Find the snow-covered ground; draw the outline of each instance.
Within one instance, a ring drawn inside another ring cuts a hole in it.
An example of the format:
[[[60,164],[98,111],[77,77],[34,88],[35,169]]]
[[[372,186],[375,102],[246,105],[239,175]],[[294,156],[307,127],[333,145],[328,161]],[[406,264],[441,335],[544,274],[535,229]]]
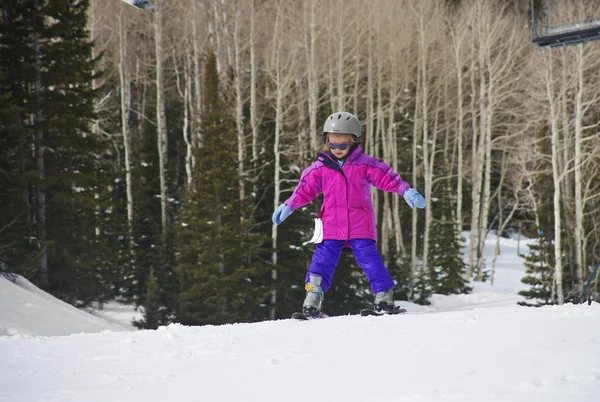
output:
[[[52,336],[69,335],[82,332],[88,333],[93,332],[131,330],[135,328],[130,324],[134,315],[128,320],[123,319],[128,315],[113,317],[113,312],[116,307],[116,302],[101,312],[97,310],[92,314],[78,309],[39,289],[23,277],[16,277],[14,282],[0,275],[0,336],[19,336],[23,337],[36,336]],[[132,311],[131,307],[123,306],[126,310]]]
[[[497,261],[495,286],[475,283],[473,295],[434,297],[432,306],[424,307],[403,303],[410,313],[399,316],[373,317],[344,316],[306,322],[286,320],[248,324],[196,327],[173,325],[154,331],[124,331],[125,327],[117,326],[120,313],[112,316],[110,322],[77,310],[81,317],[34,288],[19,287],[32,295],[21,294],[12,303],[6,301],[19,292],[0,280],[0,359],[0,401],[90,401],[253,401],[270,402],[293,401],[403,401],[410,402],[439,401],[597,402],[600,391],[600,304],[555,306],[536,309],[516,306],[523,269],[522,259],[516,255],[516,240],[501,239],[501,254]],[[31,336],[53,327],[67,336]],[[39,309],[40,317],[32,309],[41,299],[46,297],[47,308]],[[493,250],[495,236],[490,236],[485,255]],[[29,327],[37,320],[40,324],[35,331]],[[12,310],[12,314],[4,314],[5,306]],[[522,241],[521,252],[527,251]]]

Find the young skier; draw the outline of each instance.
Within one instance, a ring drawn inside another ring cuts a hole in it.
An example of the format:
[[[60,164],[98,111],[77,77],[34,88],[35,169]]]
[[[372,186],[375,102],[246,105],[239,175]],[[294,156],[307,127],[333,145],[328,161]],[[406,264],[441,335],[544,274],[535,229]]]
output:
[[[364,272],[375,295],[374,307],[376,311],[382,313],[391,312],[394,307],[393,292],[394,283],[376,248],[376,237],[375,216],[369,187],[374,186],[381,190],[402,195],[410,207],[424,208],[426,204],[424,197],[415,190],[387,165],[363,153],[359,143],[361,136],[361,124],[357,117],[347,112],[336,112],[328,117],[323,128],[324,147],[314,163],[304,170],[297,186],[290,197],[274,211],[272,220],[277,225],[284,221],[293,211],[309,203],[323,191],[324,197],[323,204],[319,214],[323,224],[323,241],[318,243],[305,279],[306,296],[302,311],[305,316],[314,318],[321,315],[321,307],[325,292],[329,289],[332,277],[344,246],[349,245],[357,262]]]

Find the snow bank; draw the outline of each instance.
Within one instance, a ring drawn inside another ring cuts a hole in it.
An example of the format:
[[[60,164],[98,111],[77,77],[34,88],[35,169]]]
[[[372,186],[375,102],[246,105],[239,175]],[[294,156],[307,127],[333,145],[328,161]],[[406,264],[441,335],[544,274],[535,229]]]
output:
[[[45,336],[68,335],[81,332],[94,333],[105,331],[118,331],[128,330],[132,328],[115,321],[111,322],[78,309],[41,290],[23,277],[17,276],[14,282],[0,275],[0,337],[13,336],[27,337],[32,336]]]

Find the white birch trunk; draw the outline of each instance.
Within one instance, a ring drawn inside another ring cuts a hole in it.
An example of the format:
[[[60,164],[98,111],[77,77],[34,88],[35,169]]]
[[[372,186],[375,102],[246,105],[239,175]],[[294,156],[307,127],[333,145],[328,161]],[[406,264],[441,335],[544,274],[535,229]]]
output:
[[[398,89],[398,83],[397,70],[393,68],[390,86],[391,99],[388,111],[388,130],[386,143],[389,143],[389,155],[385,158],[389,157],[393,171],[399,172],[398,155],[398,148],[397,139],[395,133],[395,125],[396,96]],[[391,209],[393,234],[395,242],[395,251],[398,256],[406,256],[406,251],[402,231],[400,216],[400,196],[394,194],[391,199]]]
[[[546,86],[547,96],[550,108],[551,137],[552,157],[552,172],[554,188],[553,204],[554,216],[554,255],[555,259],[554,278],[557,304],[564,304],[564,299],[562,277],[562,249],[561,244],[562,240],[561,233],[562,229],[560,209],[561,205],[561,191],[560,189],[561,175],[558,164],[559,144],[559,130],[557,124],[558,117],[555,105],[555,96],[553,87],[552,58],[549,56],[546,77]]]
[[[34,44],[35,70],[35,94],[38,107],[34,115],[32,116],[35,129],[35,135],[34,150],[37,170],[36,201],[36,214],[35,218],[36,230],[36,238],[41,248],[38,264],[39,270],[39,276],[38,285],[44,289],[48,284],[48,258],[46,242],[47,231],[46,222],[46,196],[45,179],[46,175],[45,166],[45,156],[44,133],[41,127],[43,120],[43,110],[41,109],[42,93],[40,44],[38,33],[35,33],[33,38]]]
[[[129,127],[131,102],[131,78],[129,70],[129,61],[127,55],[127,31],[123,25],[123,13],[120,13],[118,18],[119,34],[119,68],[120,90],[121,126],[122,128],[123,144],[125,156],[125,175],[126,187],[127,209],[127,216],[129,243],[133,243],[133,235],[132,231],[133,227],[134,211],[133,189],[132,176],[132,159],[131,136]]]
[[[345,101],[344,78],[344,29],[345,25],[344,20],[344,15],[343,0],[338,0],[338,21],[337,25],[338,33],[338,56],[337,79],[337,111],[345,111]]]
[[[250,124],[252,132],[252,159],[254,171],[256,171],[258,160],[259,151],[258,150],[258,132],[259,128],[257,110],[257,74],[256,39],[256,35],[255,31],[256,27],[256,23],[255,0],[250,0],[251,8],[250,35]],[[254,184],[253,189],[254,194],[256,194],[257,188],[256,180],[252,180]]]
[[[375,146],[374,142],[374,126],[373,122],[374,106],[374,93],[373,83],[374,79],[373,66],[374,51],[373,50],[373,34],[369,31],[367,41],[367,98],[366,102],[367,116],[365,117],[366,129],[364,145],[367,154],[374,155]],[[370,22],[374,22],[374,20],[372,8],[370,8],[368,17]]]
[[[456,132],[457,146],[456,160],[457,178],[456,205],[456,225],[459,232],[462,231],[462,219],[463,197],[462,193],[463,185],[463,157],[464,116],[465,116],[463,100],[463,75],[462,71],[463,67],[461,50],[464,36],[461,33],[452,35],[457,84],[457,128]]]
[[[360,92],[359,87],[361,76],[360,77],[361,61],[362,58],[359,53],[360,51],[360,35],[356,35],[356,48],[357,56],[355,59],[354,67],[354,71],[355,77],[353,87],[353,106],[352,113],[358,116],[359,110],[358,101],[359,103]]]
[[[192,136],[192,145],[194,149],[202,147],[202,142],[201,131],[199,128],[201,124],[202,108],[202,88],[201,65],[202,55],[198,41],[199,39],[199,35],[197,27],[197,0],[191,0],[192,4],[192,15],[191,19],[192,23],[192,30],[193,36],[191,39],[193,51],[194,87],[194,91],[195,105],[190,105],[193,109],[194,113],[192,113]]]
[[[163,65],[163,49],[162,26],[162,7],[158,7],[155,11],[155,46],[156,68],[156,101],[157,139],[159,162],[159,169],[161,204],[161,215],[162,237],[163,245],[168,244],[168,233],[169,229],[168,212],[168,186],[166,172],[168,160],[167,155],[168,143],[165,101],[164,76]]]
[[[274,80],[276,96],[275,103],[275,127],[273,151],[275,159],[274,164],[274,192],[273,211],[277,208],[281,201],[281,179],[280,175],[281,169],[281,155],[280,142],[283,113],[283,89],[281,65],[280,43],[276,37],[279,33],[281,5],[281,0],[277,9],[273,41],[272,64],[274,67]],[[271,289],[271,300],[270,319],[274,320],[276,316],[277,292],[276,282],[278,277],[277,266],[278,259],[277,246],[278,225],[272,224],[272,250],[271,265],[272,263],[271,278],[272,282]]]
[[[417,184],[418,152],[418,146],[420,137],[419,135],[422,131],[420,130],[421,118],[419,112],[419,105],[421,101],[421,78],[421,74],[417,74],[417,78],[413,124],[412,160],[412,180],[411,185],[416,188]],[[417,255],[418,233],[417,221],[418,217],[417,210],[413,208],[412,210],[411,231],[411,288],[410,293],[412,298],[414,294],[414,289],[413,285],[417,277]]]
[[[480,214],[482,179],[483,139],[479,130],[476,117],[478,117],[476,101],[476,83],[475,76],[477,68],[474,45],[472,51],[471,76],[471,88],[472,94],[471,98],[472,132],[471,173],[472,182],[471,195],[471,217],[469,241],[469,255],[468,260],[467,279],[471,278],[478,262],[477,251]],[[482,119],[480,113],[478,118]]]
[[[424,190],[424,198],[431,201],[432,179],[432,172],[434,153],[429,150],[430,146],[429,133],[429,88],[428,65],[428,54],[427,33],[426,10],[420,9],[417,16],[419,18],[418,29],[419,62],[418,73],[420,75],[422,96],[421,97],[422,135],[422,146]],[[425,223],[423,243],[422,270],[427,273],[429,271],[428,262],[429,236],[429,230],[433,219],[432,208],[425,208]],[[435,142],[435,134],[432,141]]]
[[[241,56],[239,30],[241,9],[237,9],[234,22],[234,84],[236,96],[235,118],[236,122],[238,149],[238,175],[239,197],[240,201],[245,200],[245,167],[244,163],[245,157],[245,138],[243,122],[243,96],[242,79]]]
[[[578,46],[577,69],[577,81],[578,85],[575,106],[575,138],[574,145],[575,149],[574,172],[575,192],[574,196],[575,200],[575,225],[574,229],[575,245],[575,257],[576,261],[575,268],[575,285],[578,295],[583,291],[582,275],[582,270],[584,265],[583,258],[584,251],[583,246],[583,226],[584,212],[582,184],[582,143],[583,109],[584,74],[583,70],[584,64],[584,53],[583,46]]]
[[[195,164],[194,153],[195,147],[193,143],[194,134],[191,122],[190,115],[193,110],[193,106],[191,100],[191,83],[192,79],[189,70],[188,64],[186,61],[186,67],[184,70],[183,109],[184,114],[183,119],[182,135],[186,146],[185,166],[187,187],[188,191],[192,191],[194,189],[193,178],[193,173]]]
[[[310,129],[309,128],[311,150],[316,152],[321,142],[321,131],[317,128],[318,123],[317,120],[319,88],[316,66],[316,42],[317,38],[316,31],[316,10],[317,0],[310,0],[310,2],[304,2],[305,8],[308,8],[308,28],[306,31],[307,63],[308,89],[308,113]]]
[[[497,258],[500,253],[500,234],[503,233],[514,214],[519,206],[520,196],[519,198],[523,180],[523,175],[519,174],[518,182],[515,188],[515,201],[506,219],[504,219],[503,210],[502,190],[504,187],[504,182],[508,170],[506,167],[507,151],[503,151],[503,155],[500,182],[498,186],[498,191],[497,195],[498,199],[498,228],[491,266],[490,282],[491,286],[494,286],[495,280],[495,269]]]

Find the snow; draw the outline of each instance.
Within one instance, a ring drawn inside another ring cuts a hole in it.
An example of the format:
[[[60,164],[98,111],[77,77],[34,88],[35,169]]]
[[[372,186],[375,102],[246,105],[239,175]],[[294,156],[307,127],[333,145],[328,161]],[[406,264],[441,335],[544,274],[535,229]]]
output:
[[[90,401],[255,401],[270,402],[293,401],[393,401],[410,402],[469,401],[586,402],[597,401],[600,390],[600,304],[551,306],[536,309],[517,306],[520,278],[524,271],[522,259],[516,255],[516,240],[502,238],[495,285],[476,283],[473,295],[435,296],[428,307],[402,303],[410,312],[397,316],[371,317],[343,316],[305,322],[286,320],[217,326],[187,327],[175,324],[152,331],[127,331],[117,325],[120,319],[129,319],[127,310],[113,314],[111,323],[76,309],[75,313],[28,283],[0,280],[0,349],[0,401]],[[486,254],[489,266],[496,238],[492,235],[486,244]],[[54,332],[68,336],[42,336]],[[522,241],[521,252],[527,251]]]
[[[0,275],[0,338],[4,336],[53,336],[68,335],[83,332],[121,331],[134,328],[122,320],[110,319],[110,313],[106,313],[106,317],[92,315],[63,302],[51,295],[41,290],[24,278],[17,276],[14,282]]]

